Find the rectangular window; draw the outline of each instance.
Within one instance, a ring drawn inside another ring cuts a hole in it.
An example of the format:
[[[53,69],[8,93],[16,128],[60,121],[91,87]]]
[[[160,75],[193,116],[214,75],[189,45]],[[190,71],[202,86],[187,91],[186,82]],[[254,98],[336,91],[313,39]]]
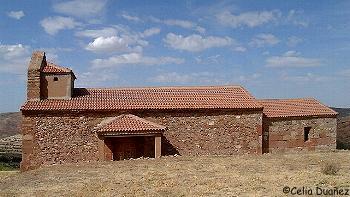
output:
[[[309,140],[309,135],[311,128],[312,127],[304,127],[304,142],[305,142]]]

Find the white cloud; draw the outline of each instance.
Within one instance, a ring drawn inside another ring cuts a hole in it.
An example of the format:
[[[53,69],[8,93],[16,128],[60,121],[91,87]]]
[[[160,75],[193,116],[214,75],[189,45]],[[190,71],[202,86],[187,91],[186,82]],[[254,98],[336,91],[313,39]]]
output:
[[[350,69],[345,69],[346,70],[342,70],[340,73],[339,71],[339,75],[346,77],[349,77],[350,79]]]
[[[147,29],[143,32],[132,32],[128,27],[119,26],[115,26],[111,27],[106,27],[101,29],[85,30],[79,31],[74,34],[79,37],[83,37],[94,38],[84,49],[95,52],[112,52],[116,53],[125,52],[142,52],[144,46],[148,46],[148,42],[144,38],[161,33],[160,32],[160,29],[154,27]]]
[[[24,74],[30,59],[30,48],[31,47],[20,44],[10,45],[1,45],[0,43],[0,72],[14,73],[19,74]]]
[[[10,17],[18,20],[25,16],[24,12],[21,10],[19,11],[11,11],[8,13],[6,14]]]
[[[58,53],[63,52],[70,52],[74,50],[71,48],[63,48],[57,47],[53,48],[40,48],[35,50],[44,51],[46,56],[47,61],[54,62],[59,64],[60,63],[58,58],[58,56],[59,58]]]
[[[150,17],[151,21],[155,22],[160,23],[171,26],[176,26],[181,27],[185,29],[189,29],[194,30],[200,33],[205,33],[206,29],[200,26],[193,22],[186,20],[171,19],[163,20],[154,17]]]
[[[160,31],[160,28],[153,28],[155,27],[147,29],[142,33],[141,32],[141,37],[149,37],[160,33],[161,29]]]
[[[262,25],[267,23],[276,21],[281,15],[280,11],[278,10],[274,10],[272,11],[252,12],[246,12],[239,14],[235,15],[228,11],[225,11],[217,15],[216,16],[218,20],[221,24],[235,28],[245,26],[250,27],[254,27]]]
[[[294,47],[303,41],[304,40],[300,38],[295,36],[290,36],[289,38],[288,36],[287,45],[287,46],[292,47]]]
[[[126,54],[110,57],[107,59],[96,59],[92,61],[92,68],[107,68],[116,67],[124,65],[152,65],[173,64],[180,64],[184,62],[184,59],[164,56],[166,57],[155,57],[143,56],[143,54],[139,53],[130,53]]]
[[[188,51],[193,52],[203,51],[203,50],[215,47],[222,47],[231,45],[234,41],[234,40],[228,37],[213,37],[215,36],[202,37],[201,35],[195,34],[185,37],[181,35],[177,35],[172,33],[168,33],[164,41],[170,47],[175,49]]]
[[[255,81],[261,77],[262,75],[259,73],[252,73],[254,74],[246,75],[242,75],[238,76],[238,80],[241,82],[250,82]]]
[[[59,13],[78,17],[91,17],[99,15],[103,12],[106,6],[107,0],[70,0],[72,1],[68,1],[59,3],[53,5],[54,10]]]
[[[207,56],[209,57],[204,57],[198,56],[194,58],[197,63],[200,64],[216,64],[220,62],[221,62],[222,58],[221,55],[217,54],[218,55]]]
[[[80,79],[76,81],[76,86],[83,87],[105,87],[107,82],[113,82],[119,78],[118,74],[109,69],[105,70],[100,69],[99,72],[89,71],[81,73],[77,73],[77,77]],[[95,80],[90,80],[93,78]]]
[[[266,66],[268,67],[279,68],[283,68],[288,67],[293,68],[312,67],[319,66],[322,64],[320,59],[312,58],[301,57],[300,55],[301,54],[294,51],[287,51],[286,53],[281,56],[273,56],[266,59]]]
[[[259,34],[255,36],[249,44],[250,46],[255,47],[259,47],[272,46],[278,44],[280,42],[278,38],[272,34]]]
[[[312,73],[306,73],[305,75],[301,75],[291,76],[286,73],[283,73],[280,77],[282,80],[287,81],[295,82],[299,83],[312,82],[322,82],[332,80],[332,78],[330,77],[317,75]]]
[[[163,73],[158,75],[151,78],[150,77],[150,81],[161,83],[178,83],[182,84],[187,83],[204,83],[211,84],[220,82],[215,78],[213,73],[206,72],[188,73],[183,73],[171,72],[169,73]]]
[[[131,51],[137,52],[141,52],[143,48],[142,47],[142,46],[146,46],[148,44],[146,41],[140,40],[137,38],[130,37],[126,36],[112,36],[110,37],[99,37],[95,39],[87,45],[86,50],[92,51],[95,52],[133,52]]]
[[[287,16],[286,21],[292,23],[294,25],[302,27],[308,27],[309,23],[305,18],[306,17],[302,15],[303,13],[303,11],[297,10],[292,10],[294,9],[290,10]]]
[[[80,23],[75,21],[73,18],[69,17],[56,16],[54,17],[50,17],[46,18],[41,21],[40,22],[41,25],[48,34],[53,35],[54,35],[60,31],[66,29],[72,29],[76,27],[81,25]]]
[[[128,14],[125,13],[121,15],[124,19],[135,22],[141,22],[142,21],[139,17],[135,16],[132,16]]]
[[[107,27],[100,29],[84,30],[76,32],[75,35],[79,37],[97,38],[100,37],[108,37],[113,36],[117,34],[117,30],[114,28],[110,27]]]
[[[247,49],[245,47],[241,46],[238,46],[234,48],[234,51],[241,52],[245,52]]]

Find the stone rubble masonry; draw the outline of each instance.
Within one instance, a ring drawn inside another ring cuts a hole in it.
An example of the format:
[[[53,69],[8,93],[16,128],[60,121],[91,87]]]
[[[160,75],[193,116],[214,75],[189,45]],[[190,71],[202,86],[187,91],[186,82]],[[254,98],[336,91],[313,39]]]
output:
[[[337,121],[335,117],[311,117],[291,118],[293,117],[285,118],[265,118],[264,116],[264,121],[263,125],[264,129],[263,152],[277,153],[292,152],[296,152],[305,150],[309,151],[320,150],[331,150],[336,148],[336,135]],[[311,127],[309,134],[309,140],[304,143],[304,127]]]
[[[27,100],[40,100],[41,96],[41,92],[40,88],[41,84],[41,69],[45,66],[46,62],[45,52],[35,51],[32,56],[29,64],[28,71],[27,93]]]
[[[22,155],[21,170],[23,171],[36,168],[42,166],[63,163],[69,163],[85,161],[94,161],[105,160],[105,158],[111,158],[108,152],[104,151],[108,145],[104,143],[104,138],[96,134],[95,127],[102,121],[107,118],[130,113],[153,122],[167,127],[162,138],[162,155],[172,154],[189,155],[226,155],[250,153],[262,154],[262,111],[216,110],[205,110],[175,111],[165,110],[167,111],[138,111],[104,112],[86,113],[72,112],[68,113],[62,112],[48,112],[40,114],[39,112],[24,112],[23,117],[22,130],[23,140],[22,145],[23,149]]]
[[[4,138],[0,139],[0,154],[2,153],[6,153],[21,154],[22,148],[22,135],[20,134],[16,134],[18,135],[11,136]]]
[[[338,119],[337,132],[337,148],[340,149],[350,149],[350,116],[345,116],[347,117],[342,117]]]

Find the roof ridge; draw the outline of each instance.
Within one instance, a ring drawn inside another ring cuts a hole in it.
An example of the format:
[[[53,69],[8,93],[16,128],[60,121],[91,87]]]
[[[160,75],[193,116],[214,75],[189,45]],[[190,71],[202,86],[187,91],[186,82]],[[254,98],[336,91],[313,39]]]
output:
[[[282,101],[287,100],[285,101],[292,100],[313,100],[318,101],[318,100],[312,97],[300,97],[298,98],[280,98],[264,99],[255,99],[258,101]]]
[[[166,127],[150,121],[144,119],[132,114],[122,114],[120,115],[112,118],[110,117],[103,120],[95,128],[97,132],[112,132],[123,133],[123,132],[127,133],[130,131],[138,131],[136,130],[145,131],[161,131],[166,129]]]
[[[245,90],[242,86],[238,85],[220,85],[216,86],[147,86],[141,87],[143,86],[137,87],[112,87],[94,88],[86,88],[82,87],[80,88],[76,88],[74,89],[79,89],[98,90],[114,90],[133,89],[172,89],[209,89],[228,88],[240,88],[244,90]]]
[[[46,68],[44,67],[50,66],[55,68],[64,72],[71,72],[73,71],[69,68],[55,64],[55,63],[48,61],[47,60],[47,64],[43,67]]]
[[[125,114],[123,115],[128,116],[139,120],[143,122],[151,125],[157,127],[165,129],[166,127],[153,122],[149,121],[145,119],[132,114]]]
[[[264,106],[263,111],[264,115],[268,117],[289,117],[308,116],[337,115],[338,113],[333,110],[316,99],[314,98],[292,98],[288,99],[260,99],[257,101]]]

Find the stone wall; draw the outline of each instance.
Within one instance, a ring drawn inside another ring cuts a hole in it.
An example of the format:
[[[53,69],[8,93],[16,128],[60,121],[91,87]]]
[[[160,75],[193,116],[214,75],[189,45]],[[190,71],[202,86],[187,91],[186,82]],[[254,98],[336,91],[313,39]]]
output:
[[[56,163],[60,163],[84,161],[94,161],[103,160],[106,156],[104,152],[105,146],[104,140],[95,133],[94,128],[104,119],[108,117],[114,117],[124,113],[130,113],[167,127],[162,138],[162,154],[201,155],[216,154],[261,153],[262,141],[262,111],[232,111],[224,110],[214,111],[188,111],[184,112],[174,111],[139,111],[112,113],[81,113],[31,114],[24,114],[22,126],[23,142],[23,156],[21,166],[22,170],[32,169],[44,165],[50,165]]]
[[[23,137],[22,146],[22,155],[21,170],[25,170],[35,168],[42,165],[49,165],[57,163],[57,164],[61,163],[83,161],[95,161],[99,159],[98,154],[98,136],[93,131],[93,129],[97,123],[95,117],[75,116],[70,117],[68,116],[43,116],[39,117],[31,116],[23,116],[22,125],[22,133]]]
[[[41,94],[43,98],[58,99],[67,99],[71,98],[73,87],[73,83],[74,79],[71,73],[67,73],[69,74],[43,74],[42,78],[41,79]],[[56,79],[58,81],[55,81],[55,77]]]
[[[262,125],[262,112],[233,112],[227,113],[213,112],[197,113],[185,113],[159,114],[155,116],[151,114],[143,114],[143,117],[148,120],[167,127],[167,129],[163,135],[165,139],[163,139],[162,148],[162,153],[177,153],[181,155],[207,155],[211,154],[222,155],[229,155],[239,153],[261,153],[262,141],[261,135]],[[171,146],[168,146],[165,141],[169,141]]]
[[[337,148],[340,149],[350,149],[350,116],[348,116],[344,117],[338,118],[337,132]]]
[[[314,150],[328,150],[336,148],[336,137],[337,121],[335,117],[318,117],[284,118],[264,118],[263,129],[264,133],[263,146],[263,151],[272,153],[281,152],[293,152],[305,150],[313,151]],[[304,141],[304,127],[311,127],[309,134],[309,140]]]
[[[44,52],[37,51],[35,52],[34,52],[31,58],[31,60],[28,67],[28,71],[27,76],[28,74],[27,89],[27,100],[40,100],[41,96],[41,75],[40,71],[42,68],[46,63],[46,59],[45,54]]]

